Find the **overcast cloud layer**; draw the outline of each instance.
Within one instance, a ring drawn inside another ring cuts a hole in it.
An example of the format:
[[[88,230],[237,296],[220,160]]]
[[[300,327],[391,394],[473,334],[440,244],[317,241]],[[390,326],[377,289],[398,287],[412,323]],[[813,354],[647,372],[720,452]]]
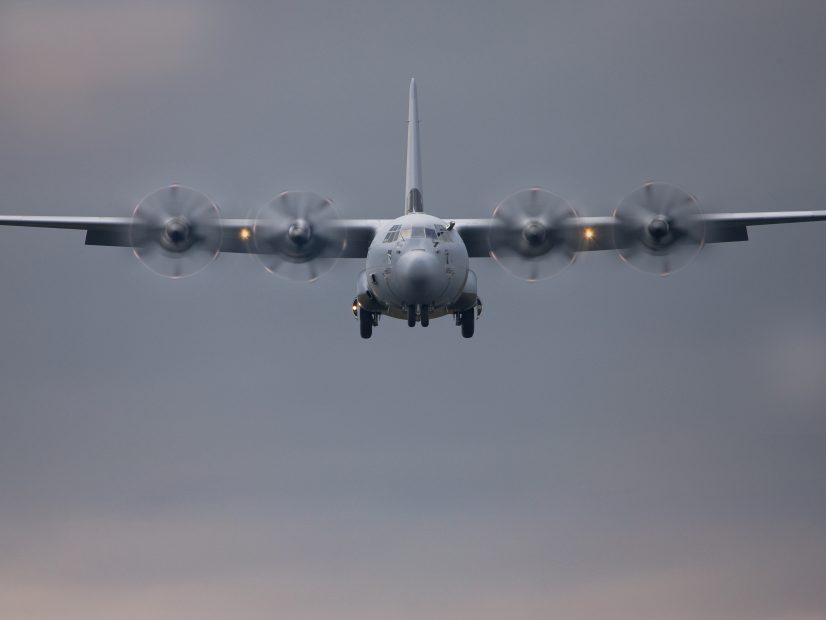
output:
[[[84,247],[81,232],[0,229],[0,617],[33,620],[173,619],[406,620],[824,620],[826,608],[826,223],[752,230],[750,243],[709,248],[693,265],[665,280],[633,272],[610,253],[590,253],[557,278],[532,286],[513,279],[488,260],[475,262],[486,312],[469,342],[447,318],[411,331],[402,321],[383,320],[371,341],[362,341],[349,309],[360,261],[341,261],[321,282],[300,286],[271,276],[247,256],[224,256],[200,275],[174,283],[152,275],[124,249]],[[444,217],[483,217],[513,191],[537,184],[568,198],[582,214],[608,215],[623,196],[651,178],[676,183],[696,194],[706,211],[826,209],[826,8],[821,1],[358,2],[4,2],[0,8],[0,213],[126,216],[144,194],[172,182],[186,183],[211,195],[229,216],[244,216],[284,189],[309,189],[331,197],[346,217],[391,218],[402,212],[407,83],[415,75],[421,105],[425,210]]]

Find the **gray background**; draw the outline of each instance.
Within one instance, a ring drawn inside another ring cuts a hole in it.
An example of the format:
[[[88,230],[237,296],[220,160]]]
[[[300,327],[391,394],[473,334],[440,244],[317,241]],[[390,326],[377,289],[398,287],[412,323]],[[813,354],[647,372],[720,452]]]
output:
[[[360,262],[343,260],[318,284],[295,284],[273,277],[247,256],[223,256],[203,274],[176,283],[155,277],[123,249],[84,247],[82,232],[0,229],[0,617],[23,619],[447,619],[810,620],[826,618],[826,241],[826,223],[753,230],[750,243],[709,248],[692,266],[666,279],[634,273],[610,253],[590,253],[557,278],[531,286],[511,278],[489,261],[475,263],[486,310],[470,342],[445,318],[424,329],[385,319],[371,341],[361,341],[349,307]],[[0,5],[0,182],[3,214],[127,215],[144,194],[175,181],[210,194],[229,216],[244,216],[284,189],[310,189],[331,197],[347,217],[393,217],[402,210],[407,80],[417,77],[421,107],[425,209],[446,217],[484,217],[509,193],[536,184],[567,197],[583,214],[608,215],[623,196],[648,179],[671,181],[695,193],[707,211],[823,208],[826,191],[826,8],[822,1],[367,2],[190,3],[4,2]]]

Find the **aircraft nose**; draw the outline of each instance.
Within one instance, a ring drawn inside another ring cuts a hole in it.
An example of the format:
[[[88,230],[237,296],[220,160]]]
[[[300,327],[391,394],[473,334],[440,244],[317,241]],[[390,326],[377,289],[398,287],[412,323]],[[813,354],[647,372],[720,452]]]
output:
[[[442,272],[439,261],[435,255],[425,250],[411,250],[404,253],[398,260],[395,267],[395,275],[405,302],[411,304],[429,303],[433,300],[435,291]]]

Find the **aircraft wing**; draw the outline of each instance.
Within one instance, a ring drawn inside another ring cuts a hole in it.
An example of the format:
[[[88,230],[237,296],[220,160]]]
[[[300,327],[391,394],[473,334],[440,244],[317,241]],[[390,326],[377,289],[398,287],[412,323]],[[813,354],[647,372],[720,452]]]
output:
[[[8,216],[0,216],[0,226],[11,226],[79,230],[86,231],[85,245],[130,247],[130,230],[133,220],[129,217]],[[748,227],[762,225],[795,223],[826,220],[826,211],[779,211],[764,212],[705,213],[699,216],[705,228],[704,243],[714,243],[748,241]],[[566,234],[582,241],[577,246],[579,251],[611,250],[622,246],[622,235],[617,234],[621,222],[613,216],[573,217],[565,222]],[[373,219],[342,219],[337,222],[345,230],[347,242],[342,257],[363,259],[382,221]],[[471,257],[486,257],[490,255],[488,240],[490,229],[498,224],[493,218],[455,219],[455,229],[462,238]],[[242,231],[253,229],[253,219],[222,219],[218,220],[222,233],[221,252],[250,253],[255,251],[251,242],[243,238]]]
[[[86,230],[85,245],[131,247],[130,229],[134,220],[130,217],[0,216],[0,226],[11,226],[79,230]],[[352,258],[365,258],[370,244],[382,220],[362,219],[338,219],[336,225],[342,227],[346,236],[346,242],[343,257]],[[232,253],[249,253],[256,252],[252,242],[242,231],[252,231],[255,223],[252,219],[222,219],[216,220],[222,234],[221,251]]]
[[[763,225],[796,223],[826,220],[826,210],[815,211],[704,213],[696,217],[704,226],[704,243],[715,243],[748,241],[748,227]],[[621,222],[615,216],[605,217],[577,217],[566,220],[564,224],[565,235],[576,241],[577,251],[591,251],[617,249],[626,246],[621,233]],[[463,240],[471,257],[486,257],[490,256],[488,240],[491,228],[501,224],[491,217],[480,219],[455,219],[455,229]]]
[[[371,219],[341,219],[336,221],[336,226],[342,228],[346,241],[341,258],[366,258],[369,247],[382,221]],[[249,231],[253,230],[255,223],[252,219],[221,219],[220,224],[223,231],[223,238],[221,248],[221,252],[238,253],[261,253],[250,240],[243,237],[242,231]],[[87,244],[90,244],[87,233]]]

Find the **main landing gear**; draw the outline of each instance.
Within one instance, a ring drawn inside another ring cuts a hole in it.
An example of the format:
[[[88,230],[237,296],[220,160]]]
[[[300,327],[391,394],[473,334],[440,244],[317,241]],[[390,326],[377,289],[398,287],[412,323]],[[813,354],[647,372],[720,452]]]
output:
[[[456,324],[461,327],[461,333],[463,338],[470,338],[474,335],[475,329],[475,319],[481,315],[482,307],[482,302],[478,298],[475,306],[471,308],[455,314]]]
[[[457,320],[461,328],[461,333],[463,338],[470,338],[474,335],[475,327],[475,309],[472,308],[459,313]]]
[[[358,313],[359,317],[360,329],[360,334],[362,338],[367,339],[371,337],[374,324],[373,313],[360,307]]]
[[[356,298],[352,305],[352,310],[359,323],[361,337],[365,339],[371,338],[374,327],[378,325],[381,313],[368,310],[360,306]],[[453,314],[456,325],[461,327],[461,333],[463,338],[470,338],[474,335],[476,319],[480,316],[482,308],[481,300],[477,301],[473,307]],[[407,310],[408,325],[412,327],[419,321],[423,327],[429,327],[430,309],[428,305],[408,305]],[[402,318],[404,314],[400,317],[398,311],[394,311],[393,317]]]
[[[372,336],[373,327],[378,325],[379,314],[367,310],[359,305],[357,298],[353,300],[352,309],[354,316],[358,319],[360,327],[360,334],[362,338],[367,339]]]

